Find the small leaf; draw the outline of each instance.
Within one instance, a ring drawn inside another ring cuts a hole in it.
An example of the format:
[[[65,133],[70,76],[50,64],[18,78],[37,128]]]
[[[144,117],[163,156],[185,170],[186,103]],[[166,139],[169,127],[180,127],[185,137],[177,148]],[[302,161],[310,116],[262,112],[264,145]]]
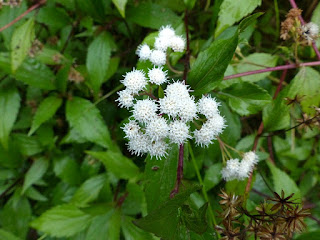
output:
[[[18,92],[16,88],[11,87],[7,89],[1,89],[0,92],[0,141],[4,148],[7,149],[8,147],[8,143],[9,135],[16,120],[19,111],[20,105],[20,97]]]
[[[249,16],[242,21],[241,22],[239,25],[239,29],[240,33],[242,32],[253,23],[254,23],[256,19],[260,17],[260,16],[264,14],[265,13],[259,12],[254,14],[253,14]]]
[[[35,19],[31,18],[26,22],[20,26],[14,31],[11,42],[11,66],[12,72],[15,72],[28,54],[29,50],[30,49],[32,45],[32,41],[33,41],[35,37],[34,26],[34,20]]]
[[[240,115],[243,116],[257,113],[267,104],[271,101],[271,98],[267,91],[261,88],[257,85],[245,82],[241,83],[236,83],[225,89],[220,93],[227,101],[232,110],[236,112]]]
[[[40,126],[42,124],[48,120],[53,117],[53,116],[61,105],[62,103],[62,99],[56,96],[50,96],[48,97],[42,101],[35,114],[32,124],[32,126],[28,134],[29,136],[33,134]]]
[[[75,185],[79,183],[80,182],[80,178],[81,176],[79,174],[80,168],[75,159],[70,156],[70,154],[66,154],[66,155],[59,156],[55,158],[54,159],[54,165],[53,169],[56,176],[60,178],[63,181],[71,185]]]
[[[111,172],[117,177],[121,179],[131,179],[136,178],[139,173],[139,169],[132,161],[132,160],[127,158],[120,153],[118,152],[107,151],[105,152],[99,152],[87,151],[88,154],[100,160],[105,166],[107,170]]]
[[[33,184],[42,178],[42,177],[45,173],[48,167],[48,160],[44,158],[39,158],[35,160],[32,165],[27,172],[25,176],[24,182],[22,190],[22,194]]]
[[[112,0],[112,1],[117,8],[123,18],[125,18],[125,9],[127,2],[127,0]]]
[[[40,142],[39,143],[38,137],[33,136],[29,136],[25,134],[23,134],[17,133],[13,135],[13,139],[16,145],[16,146],[22,154],[23,155],[27,156],[31,156],[41,152],[43,151],[43,147]]]
[[[69,237],[74,235],[82,231],[89,225],[92,218],[91,216],[83,212],[73,205],[69,204],[60,205],[50,209],[45,212],[38,218],[31,222],[31,226],[36,229],[40,231],[50,235],[54,237]]]
[[[66,108],[66,117],[71,127],[75,128],[76,132],[80,134],[80,136],[90,141],[98,144],[104,147],[111,149],[116,148],[112,143],[108,129],[105,124],[103,120],[99,111],[94,104],[87,100],[79,97],[75,97],[71,100],[67,101]]]

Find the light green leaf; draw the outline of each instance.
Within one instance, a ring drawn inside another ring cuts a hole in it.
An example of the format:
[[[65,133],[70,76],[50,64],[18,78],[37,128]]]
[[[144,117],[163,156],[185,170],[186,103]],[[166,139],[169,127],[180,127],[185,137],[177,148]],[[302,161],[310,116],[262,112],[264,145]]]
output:
[[[56,96],[50,96],[48,97],[42,101],[35,114],[33,119],[32,126],[28,134],[29,136],[33,134],[40,126],[42,124],[48,120],[53,117],[53,116],[61,105],[62,103],[62,99]]]
[[[238,31],[230,39],[225,39],[215,40],[208,49],[200,53],[193,65],[189,73],[188,82],[193,90],[195,95],[199,95],[207,93],[217,87],[223,78],[225,72],[229,63],[231,60],[238,43]]]
[[[0,89],[0,141],[4,148],[7,149],[8,147],[8,138],[18,114],[20,106],[20,97],[18,92],[16,88],[11,87],[7,89]]]
[[[121,226],[123,234],[125,238],[125,240],[138,240],[136,239],[143,240],[154,240],[154,239],[150,233],[146,232],[141,229],[137,227],[132,223],[134,219],[134,218],[127,216],[123,216],[122,219]]]
[[[215,32],[215,36],[217,36],[228,27],[241,20],[241,19],[249,14],[255,10],[255,8],[261,5],[262,0],[235,0],[237,1],[231,0],[224,0],[220,7],[218,22],[218,24]]]
[[[127,2],[127,0],[112,0],[112,1],[117,8],[123,18],[125,18],[125,9]]]
[[[34,26],[34,20],[35,19],[31,18],[29,20],[15,30],[12,37],[11,44],[11,66],[12,72],[15,72],[19,67],[27,55],[32,45],[32,41],[33,41],[35,37]]]
[[[82,231],[90,224],[92,217],[79,209],[73,205],[69,204],[60,205],[50,209],[45,212],[38,218],[31,222],[31,226],[36,229],[40,231],[50,235],[54,237],[69,237],[74,235]]]
[[[112,172],[115,176],[121,179],[131,179],[136,178],[139,173],[139,168],[133,163],[131,159],[127,158],[120,153],[118,152],[107,151],[105,152],[99,152],[87,151],[88,154],[100,160],[105,166],[107,170],[108,171]]]
[[[73,97],[73,99],[68,101],[66,105],[66,117],[69,123],[71,128],[75,128],[77,133],[79,133],[81,137],[85,138],[89,141],[96,143],[104,147],[111,149],[115,148],[112,143],[108,129],[103,120],[99,111],[94,104],[87,100],[79,97]]]
[[[33,184],[42,178],[42,177],[45,173],[47,169],[49,164],[47,159],[43,158],[39,158],[35,160],[32,165],[27,172],[24,179],[24,182],[22,190],[22,194]]]
[[[257,113],[267,104],[271,101],[271,97],[268,92],[257,85],[245,82],[241,83],[236,83],[225,89],[220,93],[222,97],[226,98],[227,101],[232,110],[236,112],[240,115],[243,116]]]
[[[137,6],[128,8],[127,11],[127,17],[126,17],[128,21],[131,21],[141,26],[150,28],[154,29],[158,29],[162,26],[169,25],[173,25],[171,26],[176,27],[182,23],[181,18],[176,15],[171,9],[163,7],[163,6],[149,2],[143,2],[145,3],[141,3]]]
[[[205,190],[208,191],[212,188],[216,186],[222,179],[221,173],[222,165],[221,163],[216,163],[209,167],[209,169],[207,169],[205,173],[204,182]]]
[[[86,64],[90,78],[90,83],[93,89],[96,94],[99,92],[101,84],[104,82],[109,64],[111,52],[112,36],[104,32],[103,32],[89,45],[87,57]]]
[[[13,233],[6,231],[2,229],[0,229],[0,240],[21,240],[20,238],[16,237]]]
[[[25,193],[25,196],[33,200],[37,201],[41,201],[43,202],[48,201],[48,198],[43,195],[35,188],[31,186],[32,187],[29,187]]]
[[[196,2],[196,0],[184,0],[184,2],[188,10],[189,8],[189,10],[193,9],[194,6]]]
[[[72,203],[79,207],[87,207],[89,202],[95,200],[98,196],[101,190],[106,182],[106,176],[107,175],[103,174],[102,175],[98,175],[91,178],[85,181],[76,192],[71,200],[71,204]]]

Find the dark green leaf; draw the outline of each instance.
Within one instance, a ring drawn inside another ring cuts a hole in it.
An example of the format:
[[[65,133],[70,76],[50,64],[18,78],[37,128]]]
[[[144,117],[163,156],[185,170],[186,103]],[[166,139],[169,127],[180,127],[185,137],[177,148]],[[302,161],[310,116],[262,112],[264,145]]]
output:
[[[5,231],[6,230],[0,229],[0,240],[21,240],[20,238],[16,237],[13,233]]]
[[[71,22],[71,19],[63,8],[51,7],[47,6],[49,7],[42,7],[37,15],[37,21],[44,24],[48,26],[52,33],[53,34],[57,32],[60,29],[67,25]]]
[[[294,239],[297,240],[316,240],[320,239],[320,231],[315,231],[313,232],[305,233],[300,235],[296,238]]]
[[[75,185],[79,183],[80,182],[80,178],[79,171],[80,171],[79,166],[74,158],[66,154],[67,155],[60,156],[56,158],[54,158],[54,165],[53,169],[55,174],[65,182],[71,185]]]
[[[257,13],[255,13],[247,17],[242,21],[241,22],[239,25],[239,29],[240,33],[242,32],[248,27],[255,22],[256,19],[260,17],[260,16],[264,14],[265,13],[259,12]]]
[[[123,234],[125,238],[125,240],[154,240],[154,239],[150,233],[146,232],[141,229],[137,227],[132,223],[134,219],[128,216],[123,216],[122,219],[121,226]]]
[[[182,208],[182,216],[185,224],[188,229],[195,232],[199,234],[202,234],[207,231],[208,225],[206,218],[206,214],[208,206],[208,203],[205,203],[201,208],[197,210],[197,211],[190,208],[189,206],[185,205]]]
[[[25,134],[14,134],[13,137],[15,143],[21,153],[26,156],[30,156],[34,155],[43,151],[43,148],[40,143],[37,137],[31,136],[29,136]]]
[[[221,163],[217,163],[210,166],[210,168],[206,170],[205,174],[204,181],[205,190],[208,191],[212,188],[216,186],[222,179],[221,173],[222,165]]]

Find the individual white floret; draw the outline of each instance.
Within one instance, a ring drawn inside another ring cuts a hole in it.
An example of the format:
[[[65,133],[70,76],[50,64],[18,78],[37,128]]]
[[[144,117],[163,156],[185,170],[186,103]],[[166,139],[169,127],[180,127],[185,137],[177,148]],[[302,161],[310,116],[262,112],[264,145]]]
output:
[[[223,117],[219,114],[215,114],[213,117],[209,118],[205,124],[204,124],[206,127],[212,131],[213,131],[213,135],[216,136],[220,135],[223,131],[226,126],[224,117]]]
[[[198,101],[197,105],[198,109],[198,112],[204,115],[208,118],[210,118],[214,116],[215,114],[219,114],[219,112],[218,108],[220,105],[221,104],[217,102],[215,98],[213,98],[210,96],[202,96],[202,98]]]
[[[133,106],[133,102],[134,98],[131,92],[127,89],[124,90],[120,91],[117,93],[119,96],[117,100],[115,100],[119,103],[117,104],[122,108],[127,108],[127,109]]]
[[[213,132],[206,128],[207,127],[203,127],[199,130],[195,130],[193,133],[195,140],[196,144],[201,146],[202,147],[206,147],[210,145],[214,139]]]
[[[169,25],[165,26],[162,26],[159,31],[159,35],[158,36],[162,38],[167,38],[169,39],[175,36],[175,32],[173,28]]]
[[[131,153],[132,154],[136,154],[134,155],[140,156],[148,152],[149,151],[149,147],[151,143],[151,140],[144,134],[140,132],[139,132],[137,136],[137,137],[130,139],[127,145],[128,145],[128,149]]]
[[[248,163],[254,166],[255,165],[258,163],[258,155],[253,151],[248,151],[250,152],[246,152],[243,157],[243,160],[241,161],[248,161]]]
[[[125,74],[123,81],[122,79],[121,82],[123,85],[127,87],[127,90],[133,93],[137,93],[143,89],[144,89],[147,84],[147,80],[145,76],[145,73],[141,70],[132,69],[134,70]]]
[[[129,139],[137,138],[135,137],[139,136],[139,133],[140,127],[138,123],[136,121],[130,120],[128,124],[127,122],[122,128],[125,134],[125,137]]]
[[[166,82],[167,80],[167,71],[163,71],[162,69],[164,69],[161,67],[157,68],[155,67],[151,69],[148,72],[149,81],[154,84],[159,85],[160,85]]]
[[[147,123],[153,120],[157,115],[156,113],[158,109],[157,110],[157,105],[155,102],[155,101],[149,99],[145,99],[143,100],[139,100],[134,104],[132,112],[133,112],[133,118],[142,123]]]
[[[227,161],[225,168],[223,168],[221,172],[222,176],[226,181],[230,181],[236,179],[238,179],[238,174],[240,166],[239,159],[231,159]]]
[[[168,47],[172,46],[171,45],[171,39],[167,37],[157,37],[156,36],[154,45],[155,49],[160,50],[164,52],[166,52]]]
[[[160,159],[168,155],[167,151],[168,147],[167,143],[162,140],[158,141],[155,141],[150,144],[148,150],[151,157],[156,157],[156,159]]]
[[[155,118],[147,124],[146,129],[146,133],[150,138],[153,141],[158,141],[162,139],[167,137],[169,129],[169,127],[165,119],[161,117],[157,117]]]
[[[151,53],[149,60],[155,65],[157,66],[161,66],[166,64],[166,53],[164,51],[158,50],[152,50]]]
[[[197,108],[196,104],[193,99],[193,98],[188,97],[190,98],[186,98],[180,101],[179,116],[181,119],[182,120],[187,122],[197,118]]]
[[[169,126],[169,137],[170,141],[179,145],[184,143],[188,138],[192,138],[191,137],[189,134],[189,129],[188,125],[184,122],[177,120],[172,122],[171,122]]]
[[[149,46],[146,44],[142,44],[138,46],[136,53],[139,57],[139,61],[140,60],[144,61],[149,59],[151,54],[151,50]]]
[[[166,95],[170,97],[174,97],[178,99],[178,98],[182,100],[183,99],[188,98],[190,97],[189,92],[188,85],[186,85],[182,82],[176,81],[178,82],[174,82],[171,84],[169,84],[165,90]]]
[[[240,163],[238,174],[238,178],[236,179],[243,180],[248,177],[250,176],[248,175],[252,172],[253,168],[253,165],[249,162],[244,160],[243,159]]]
[[[160,107],[160,113],[165,114],[167,114],[170,118],[174,118],[179,114],[180,108],[179,103],[178,105],[177,100],[175,97],[171,97],[165,96],[165,97],[160,99],[159,101]]]
[[[183,52],[185,48],[185,40],[180,36],[175,36],[170,39],[171,41],[170,47],[171,47],[174,52]]]

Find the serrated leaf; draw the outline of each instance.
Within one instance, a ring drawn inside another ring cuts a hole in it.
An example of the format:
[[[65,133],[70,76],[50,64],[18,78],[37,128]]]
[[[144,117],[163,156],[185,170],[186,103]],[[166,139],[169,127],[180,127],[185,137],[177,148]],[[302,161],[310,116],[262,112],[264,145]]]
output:
[[[224,0],[221,5],[220,8],[219,14],[218,23],[217,27],[215,31],[215,36],[217,36],[228,27],[239,21],[244,17],[251,13],[257,6],[261,5],[262,0],[252,0],[240,1],[228,0]]]
[[[98,175],[86,180],[79,188],[75,193],[72,199],[71,198],[71,203],[72,203],[79,207],[87,207],[89,202],[95,200],[98,196],[101,190],[106,182],[106,176],[107,175],[103,174],[102,175]]]
[[[90,141],[98,144],[104,147],[111,149],[115,148],[112,143],[108,129],[103,120],[99,111],[94,104],[87,100],[79,97],[75,97],[71,100],[67,101],[66,108],[66,117],[71,127],[75,129],[80,136]]]
[[[92,218],[91,216],[85,213],[76,207],[76,206],[69,204],[62,205],[56,206],[46,211],[42,215],[31,222],[32,227],[49,235],[55,237],[69,237],[74,235],[82,231],[89,225]]]
[[[0,229],[0,240],[21,240],[20,238],[16,237],[13,233],[6,231],[2,229]]]
[[[28,134],[29,136],[33,134],[40,126],[42,124],[48,120],[53,117],[56,112],[61,105],[62,103],[62,99],[56,96],[50,96],[48,97],[42,101],[37,110],[35,114],[33,119],[32,126]]]
[[[35,160],[32,165],[27,172],[24,179],[24,182],[22,190],[22,194],[33,184],[42,178],[42,177],[45,173],[47,169],[49,164],[47,159],[43,158],[39,158]]]
[[[211,44],[209,48],[199,54],[191,69],[189,73],[188,79],[188,83],[194,91],[194,95],[199,95],[207,93],[217,87],[221,81],[223,77],[228,65],[231,60],[238,43],[238,31],[232,37],[228,39],[224,39],[216,40]]]
[[[182,208],[182,214],[183,220],[185,224],[188,229],[195,232],[199,234],[202,234],[207,231],[208,225],[206,218],[206,214],[208,206],[208,203],[205,203],[200,209],[196,210],[190,208],[189,206],[185,205]]]
[[[19,111],[20,105],[20,97],[18,92],[16,88],[11,87],[7,89],[0,89],[0,141],[4,148],[7,149],[8,147],[8,143],[9,135],[13,127],[14,123],[15,122]]]
[[[88,154],[100,160],[105,166],[107,170],[108,171],[112,172],[115,176],[121,179],[132,179],[136,177],[139,173],[139,168],[128,158],[127,158],[120,153],[118,152],[107,151],[105,152],[99,152],[87,151]]]
[[[19,67],[27,55],[32,45],[32,41],[33,41],[35,37],[34,26],[34,20],[35,19],[31,18],[26,22],[20,26],[14,31],[11,42],[11,68],[12,72],[15,72]]]
[[[150,233],[146,232],[141,229],[137,227],[132,223],[134,220],[134,218],[127,216],[123,216],[122,219],[121,226],[123,234],[125,238],[125,240],[138,240],[136,239],[143,240],[154,240],[154,239]]]
[[[257,85],[245,82],[241,83],[236,83],[225,89],[220,93],[227,101],[232,110],[236,112],[240,115],[243,116],[257,113],[267,104],[271,102],[271,97],[268,92]]]
[[[112,1],[117,8],[123,18],[125,18],[125,9],[127,2],[127,0],[112,0]]]
[[[111,54],[112,36],[104,32],[96,38],[93,41],[89,46],[87,55],[86,64],[90,78],[90,83],[93,89],[96,94],[98,93],[101,85],[104,81],[106,76]]]

